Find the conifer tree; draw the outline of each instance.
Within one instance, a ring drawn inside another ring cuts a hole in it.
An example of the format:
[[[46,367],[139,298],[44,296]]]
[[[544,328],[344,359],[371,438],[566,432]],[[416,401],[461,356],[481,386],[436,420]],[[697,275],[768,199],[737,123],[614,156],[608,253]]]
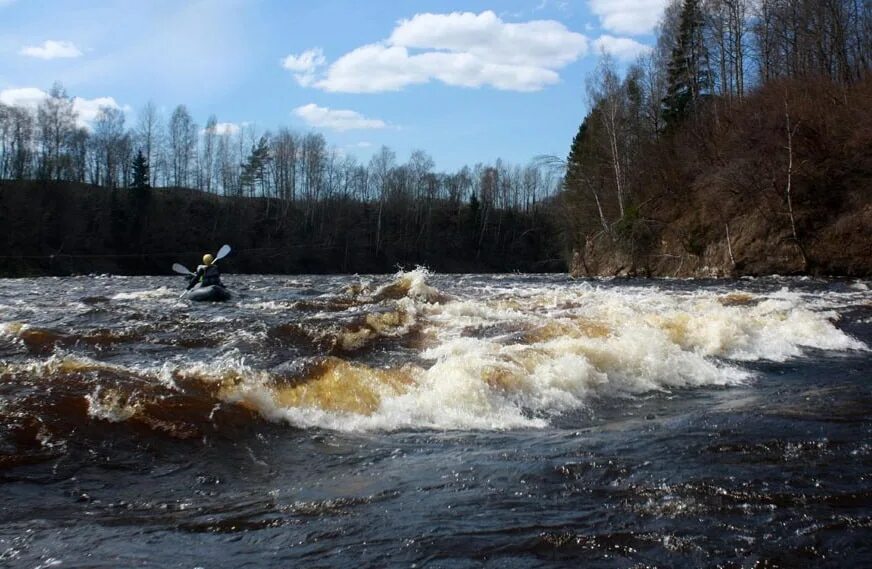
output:
[[[575,215],[583,215],[581,211],[588,209],[583,206],[592,196],[600,224],[604,231],[608,232],[609,228],[598,193],[595,188],[590,182],[591,173],[585,171],[591,169],[591,162],[596,159],[592,155],[592,137],[596,135],[591,126],[594,112],[590,112],[583,120],[573,140],[566,162],[566,172],[563,185],[572,204],[576,209]]]
[[[252,147],[251,152],[242,166],[240,181],[243,191],[248,190],[252,196],[258,184],[263,188],[267,173],[267,168],[271,158],[270,153],[269,140],[266,136],[262,136],[254,147]]]
[[[673,49],[670,62],[667,69],[668,77],[667,95],[663,100],[662,115],[667,126],[681,122],[695,107],[701,97],[708,89],[711,82],[708,71],[708,56],[703,34],[704,20],[699,0],[684,0],[678,24],[677,42]]]
[[[133,160],[132,166],[133,174],[131,188],[138,190],[146,190],[150,188],[150,171],[149,164],[141,149],[137,153]]]
[[[578,191],[578,189],[581,185],[582,175],[582,146],[588,129],[589,115],[584,118],[577,133],[573,139],[566,164],[566,172],[564,180],[564,189],[570,192]]]

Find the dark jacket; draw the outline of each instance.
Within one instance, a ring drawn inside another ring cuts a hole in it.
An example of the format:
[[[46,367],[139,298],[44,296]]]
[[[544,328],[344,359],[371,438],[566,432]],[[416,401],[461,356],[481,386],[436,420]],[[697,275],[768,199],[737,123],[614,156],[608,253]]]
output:
[[[201,287],[217,285],[219,286],[223,286],[220,277],[220,271],[216,265],[212,264],[213,265],[202,265],[198,266],[196,273],[191,279],[187,288],[187,290],[191,290],[193,288],[199,283]]]

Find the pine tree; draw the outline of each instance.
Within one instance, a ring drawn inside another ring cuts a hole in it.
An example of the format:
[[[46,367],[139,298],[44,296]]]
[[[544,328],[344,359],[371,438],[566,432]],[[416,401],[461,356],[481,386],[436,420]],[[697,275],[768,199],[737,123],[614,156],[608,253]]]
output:
[[[141,149],[140,149],[134,159],[132,165],[133,172],[131,188],[138,190],[146,190],[150,188],[150,170],[148,162]]]
[[[240,184],[243,190],[247,190],[252,195],[254,195],[254,190],[259,183],[263,192],[266,178],[267,167],[271,159],[270,152],[269,141],[266,136],[262,136],[256,146],[252,147],[250,155],[242,165],[242,169],[240,179]]]
[[[681,122],[695,107],[701,97],[708,89],[711,83],[708,70],[708,56],[703,35],[704,19],[698,0],[684,0],[679,21],[679,30],[677,36],[677,44],[673,49],[668,69],[668,80],[667,95],[663,100],[662,113],[665,123],[669,126]]]
[[[583,146],[588,128],[590,114],[582,122],[577,133],[573,139],[572,143],[566,164],[566,174],[564,180],[564,189],[570,192],[579,191],[582,180],[582,172],[583,168],[582,163]]]
[[[592,164],[598,159],[593,155],[594,137],[598,135],[592,127],[594,112],[599,112],[595,108],[583,120],[573,140],[566,162],[566,172],[563,183],[564,189],[575,211],[575,215],[581,217],[588,217],[582,213],[590,210],[584,204],[590,203],[591,197],[601,226],[605,233],[609,231],[602,204],[595,188],[590,182]],[[585,219],[578,219],[574,222],[584,225],[588,220]]]

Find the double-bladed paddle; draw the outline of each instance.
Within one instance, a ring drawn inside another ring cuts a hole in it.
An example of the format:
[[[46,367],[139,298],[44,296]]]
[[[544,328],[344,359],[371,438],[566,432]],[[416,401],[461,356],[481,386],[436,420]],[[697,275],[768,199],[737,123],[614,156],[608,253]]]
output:
[[[172,266],[172,270],[177,273],[189,276],[195,275],[196,274],[179,263],[174,263]],[[215,256],[213,264],[219,260],[227,256],[231,251],[231,247],[225,243],[219,250]],[[183,297],[187,294],[188,290],[186,290],[180,295],[179,299]]]

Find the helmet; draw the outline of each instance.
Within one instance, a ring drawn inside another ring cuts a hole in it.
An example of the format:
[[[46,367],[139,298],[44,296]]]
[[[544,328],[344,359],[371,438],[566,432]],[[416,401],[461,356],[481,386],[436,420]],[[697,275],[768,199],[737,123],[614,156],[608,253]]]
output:
[[[214,259],[213,255],[209,254],[205,254],[202,259],[204,265],[210,265],[213,263]]]

